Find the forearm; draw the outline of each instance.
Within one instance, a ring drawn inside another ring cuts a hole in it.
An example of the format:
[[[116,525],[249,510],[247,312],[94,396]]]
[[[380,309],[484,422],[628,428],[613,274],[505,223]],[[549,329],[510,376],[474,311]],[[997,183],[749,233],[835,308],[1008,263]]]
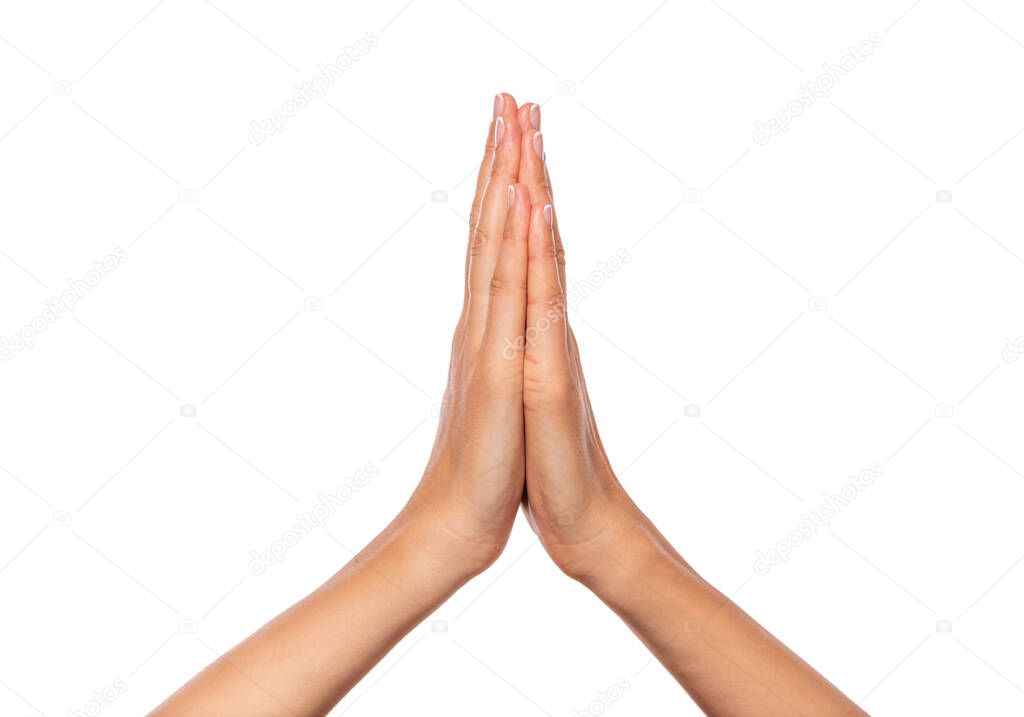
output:
[[[428,524],[400,516],[344,568],[316,590],[214,662],[152,713],[155,717],[211,715],[258,717],[302,717],[326,714],[404,635],[441,604],[472,575],[473,570],[451,554]]]
[[[641,514],[622,530],[609,532],[596,548],[605,556],[600,569],[578,578],[614,609],[707,714],[717,717],[813,715],[819,717],[866,714],[830,683],[693,570]]]
[[[156,717],[186,716],[307,717],[326,714],[399,640],[462,585],[496,559],[508,539],[524,490],[523,351],[505,352],[525,330],[528,232],[532,209],[528,193],[517,181],[521,138],[517,104],[510,95],[499,95],[495,100],[471,216],[464,287],[464,304],[452,343],[452,358],[434,447],[425,474],[405,509],[363,552],[317,590],[256,632],[193,679],[153,713]]]

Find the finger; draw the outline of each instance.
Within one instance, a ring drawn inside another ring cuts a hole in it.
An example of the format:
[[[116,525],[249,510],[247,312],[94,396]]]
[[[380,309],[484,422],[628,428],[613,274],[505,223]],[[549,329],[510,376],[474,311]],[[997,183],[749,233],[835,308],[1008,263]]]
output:
[[[545,174],[544,159],[543,135],[540,129],[540,107],[534,103],[529,103],[520,112],[520,122],[523,126],[523,133],[521,142],[519,180],[529,188],[532,202],[540,205],[550,204],[552,200]]]
[[[497,94],[494,99],[492,121],[489,128],[485,146],[484,156],[478,171],[476,186],[470,217],[470,227],[476,226],[478,220],[484,193],[490,173],[494,157],[496,131],[496,123],[500,117],[504,123],[504,104],[506,100],[504,94]]]
[[[470,240],[467,244],[465,266],[464,309],[468,309],[470,260],[474,233],[477,226],[484,193],[494,158],[495,150],[495,136],[496,122],[502,114],[504,99],[503,95],[497,94],[494,99],[492,121],[489,126],[484,153],[478,172],[474,197],[471,208],[469,225],[470,229],[469,234]]]
[[[540,130],[540,106],[536,103],[528,103],[520,107],[518,113],[519,122],[521,130],[525,133],[532,129],[535,130]]]
[[[536,204],[553,206],[553,195],[544,147],[544,138],[540,128],[541,120],[540,107],[535,103],[529,103],[520,110],[520,122],[524,127],[521,143],[519,181],[529,187],[532,202]],[[559,231],[557,214],[553,218],[555,245],[560,252],[562,247]],[[559,265],[561,283],[565,285],[564,263]]]
[[[525,187],[520,184],[507,186],[507,212],[500,250],[491,283],[487,325],[482,348],[488,355],[487,365],[495,365],[494,360],[513,368],[504,374],[517,376],[517,387],[521,390],[521,373],[526,313],[528,251],[528,238],[531,208]]]
[[[473,228],[470,244],[468,291],[469,316],[467,322],[467,348],[471,351],[476,350],[482,339],[486,324],[491,282],[498,257],[508,208],[507,187],[517,181],[519,162],[520,131],[515,100],[509,94],[503,94],[500,114],[494,123],[495,146],[493,159],[485,181],[478,218]]]
[[[567,340],[566,307],[564,284],[560,277],[563,272],[564,256],[555,243],[553,220],[553,206],[536,204],[532,206],[528,245],[527,307],[525,340],[526,338],[526,361],[535,363],[540,370],[535,374],[544,377],[569,377],[571,373]]]

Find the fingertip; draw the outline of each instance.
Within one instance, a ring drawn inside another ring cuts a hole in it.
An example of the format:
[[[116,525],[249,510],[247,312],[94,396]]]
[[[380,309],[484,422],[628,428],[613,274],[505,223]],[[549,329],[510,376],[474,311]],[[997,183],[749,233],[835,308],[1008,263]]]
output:
[[[518,110],[518,118],[521,130],[524,132],[541,129],[541,114],[540,105],[534,102],[529,102],[520,106]]]
[[[497,94],[494,107],[495,117],[499,116],[503,116],[507,122],[514,120],[518,121],[518,116],[519,108],[514,97],[508,93],[502,92]]]
[[[513,176],[518,177],[521,152],[522,131],[518,117],[518,108],[514,98],[506,93],[501,93],[502,105],[500,116],[495,119],[495,123],[501,125],[500,135],[496,135],[496,146],[502,150],[499,154],[504,157],[503,162],[513,162],[511,169]]]

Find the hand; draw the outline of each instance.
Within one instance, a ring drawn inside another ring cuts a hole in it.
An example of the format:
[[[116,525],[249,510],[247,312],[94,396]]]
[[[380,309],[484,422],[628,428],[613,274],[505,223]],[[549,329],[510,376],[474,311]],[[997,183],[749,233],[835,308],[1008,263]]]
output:
[[[524,508],[545,549],[562,570],[591,589],[623,619],[708,715],[719,717],[751,715],[865,715],[863,711],[703,579],[688,564],[628,497],[612,470],[599,437],[586,388],[575,338],[568,323],[564,255],[539,133],[539,109],[529,105],[519,112],[523,132],[519,180],[529,188],[533,204],[529,227],[526,329],[524,333],[523,394],[526,446],[526,490]]]
[[[509,350],[522,337],[526,319],[527,234],[529,221],[529,196],[515,185],[519,173],[521,132],[514,98],[505,94],[497,95],[484,158],[480,168],[471,215],[463,309],[454,336],[448,384],[443,401],[438,436],[424,476],[403,514],[428,517],[432,524],[430,534],[445,536],[449,549],[471,575],[481,571],[499,555],[507,540],[523,493],[525,467],[523,413],[523,351]]]
[[[151,714],[156,715],[325,715],[403,636],[497,557],[506,542],[520,501],[549,553],[564,571],[586,583],[632,628],[706,712],[717,717],[864,714],[818,674],[693,572],[627,497],[608,464],[590,409],[574,337],[567,324],[563,254],[543,157],[539,106],[518,107],[509,95],[498,96],[472,212],[463,310],[455,333],[449,379],[437,439],[422,480],[400,515],[357,556],[324,584],[210,665]],[[685,629],[696,620],[700,630]]]
[[[588,398],[575,338],[568,322],[565,291],[565,261],[544,154],[539,105],[529,103],[518,110],[523,143],[520,150],[519,181],[528,188],[532,203],[529,231],[526,327],[524,334],[523,397],[526,443],[526,515],[550,555],[562,570],[579,579],[584,577],[607,559],[602,545],[623,530],[644,524],[646,520],[629,499],[616,478],[603,449]]]

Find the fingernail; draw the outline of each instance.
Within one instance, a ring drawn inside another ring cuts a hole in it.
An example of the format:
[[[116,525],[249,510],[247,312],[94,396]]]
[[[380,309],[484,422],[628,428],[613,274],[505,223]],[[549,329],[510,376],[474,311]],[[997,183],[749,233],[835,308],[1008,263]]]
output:
[[[514,205],[515,201],[515,186],[510,184],[508,187],[508,207],[510,208]]]
[[[530,107],[529,116],[530,122],[533,128],[539,130],[541,125],[541,119],[540,106],[534,102]]]
[[[502,114],[503,106],[503,96],[499,94],[495,96],[493,115],[493,119],[498,118]]]
[[[543,214],[545,222],[550,226],[552,223],[552,204],[546,204],[543,209]]]
[[[495,121],[495,132],[494,136],[495,146],[501,145],[502,138],[504,134],[504,121],[502,117],[497,117]]]
[[[543,160],[544,156],[542,132],[537,132],[533,139],[533,148],[537,156]]]

